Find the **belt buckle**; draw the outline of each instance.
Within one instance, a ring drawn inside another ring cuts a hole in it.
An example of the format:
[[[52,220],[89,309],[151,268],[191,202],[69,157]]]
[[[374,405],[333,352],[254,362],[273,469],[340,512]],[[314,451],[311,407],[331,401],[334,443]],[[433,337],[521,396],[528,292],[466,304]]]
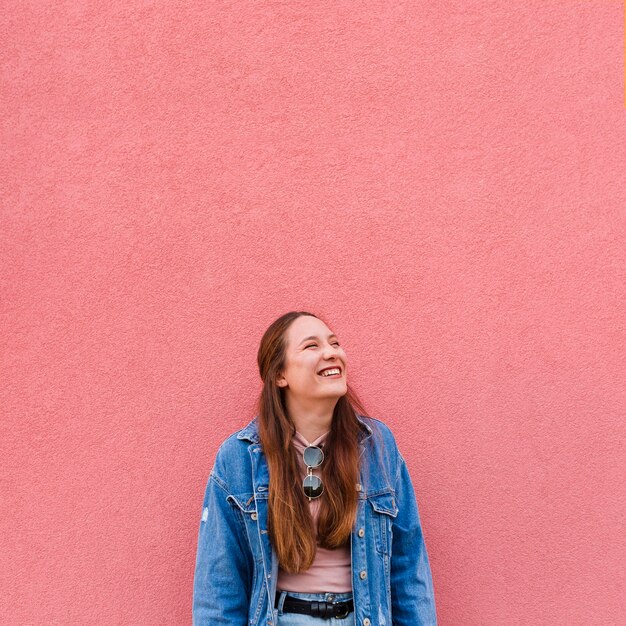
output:
[[[336,614],[335,617],[339,619],[343,619],[347,617],[349,614],[349,606],[347,603],[344,608],[341,612]]]

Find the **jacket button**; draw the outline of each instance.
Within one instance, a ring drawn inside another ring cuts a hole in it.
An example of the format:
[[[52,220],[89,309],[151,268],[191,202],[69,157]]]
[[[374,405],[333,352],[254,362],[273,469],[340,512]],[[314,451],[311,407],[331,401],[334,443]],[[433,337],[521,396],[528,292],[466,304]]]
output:
[[[364,626],[370,626],[371,622],[370,622],[369,618],[364,618],[363,623]]]
[[[365,533],[364,529],[362,528],[361,527],[358,531],[358,533],[359,537],[363,537]]]
[[[253,520],[257,520],[257,513],[253,513],[252,512],[251,517]]]
[[[361,579],[365,579],[367,575],[365,570],[362,570],[360,573],[360,577]]]

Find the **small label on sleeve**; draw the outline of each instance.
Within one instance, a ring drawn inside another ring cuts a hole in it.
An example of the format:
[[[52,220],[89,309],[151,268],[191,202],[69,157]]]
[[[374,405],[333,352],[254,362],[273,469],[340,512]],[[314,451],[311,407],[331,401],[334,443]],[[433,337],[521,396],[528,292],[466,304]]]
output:
[[[206,522],[208,518],[208,507],[204,507],[202,515],[202,522]]]

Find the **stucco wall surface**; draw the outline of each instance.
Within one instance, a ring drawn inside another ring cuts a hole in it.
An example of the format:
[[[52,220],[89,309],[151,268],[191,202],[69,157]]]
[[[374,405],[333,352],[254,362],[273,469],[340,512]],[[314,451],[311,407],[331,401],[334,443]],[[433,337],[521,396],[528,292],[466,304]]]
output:
[[[306,2],[111,2],[5,2],[1,14],[2,201],[0,239],[1,410],[0,623],[12,626],[190,624],[194,559],[204,486],[220,441],[250,420],[260,384],[254,359],[261,334],[275,317],[294,308],[321,314],[338,335],[349,356],[350,380],[372,414],[391,425],[411,469],[430,558],[441,626],[604,626],[625,624],[625,285],[626,132],[624,98],[624,7],[620,1]]]

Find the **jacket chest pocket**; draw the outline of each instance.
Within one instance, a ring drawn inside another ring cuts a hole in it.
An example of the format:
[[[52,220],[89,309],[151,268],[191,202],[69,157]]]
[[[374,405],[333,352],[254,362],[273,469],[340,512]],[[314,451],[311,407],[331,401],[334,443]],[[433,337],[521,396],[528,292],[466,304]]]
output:
[[[381,554],[391,554],[392,534],[392,527],[394,519],[397,515],[398,511],[393,493],[389,492],[372,495],[368,495],[367,499],[370,505],[368,512],[371,522],[371,527],[374,539],[376,550]]]

